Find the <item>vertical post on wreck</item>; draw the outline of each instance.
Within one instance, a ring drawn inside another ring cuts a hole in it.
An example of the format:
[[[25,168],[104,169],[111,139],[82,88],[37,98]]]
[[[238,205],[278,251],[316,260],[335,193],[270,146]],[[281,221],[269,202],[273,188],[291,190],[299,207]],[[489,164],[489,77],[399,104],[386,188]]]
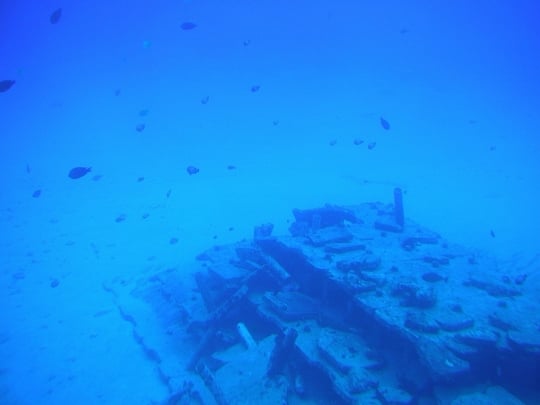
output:
[[[394,189],[394,213],[395,221],[402,229],[404,226],[404,216],[403,201],[403,197],[401,188],[397,187],[395,188]]]

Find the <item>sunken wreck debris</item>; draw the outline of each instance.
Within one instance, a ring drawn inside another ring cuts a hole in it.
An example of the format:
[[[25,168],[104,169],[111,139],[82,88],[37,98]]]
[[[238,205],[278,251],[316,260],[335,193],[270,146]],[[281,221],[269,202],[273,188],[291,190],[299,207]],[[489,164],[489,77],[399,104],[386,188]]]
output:
[[[212,248],[199,255],[192,282],[178,282],[179,271],[169,271],[152,277],[152,282],[140,285],[138,295],[151,302],[163,324],[169,325],[167,333],[172,351],[158,354],[161,360],[157,367],[172,392],[167,404],[258,404],[317,403],[349,404],[496,403],[503,396],[509,405],[525,403],[509,392],[533,392],[540,398],[540,336],[538,318],[540,303],[528,295],[533,281],[530,276],[525,284],[513,281],[527,269],[501,268],[494,260],[450,243],[404,216],[401,189],[394,192],[394,204],[368,203],[350,207],[326,206],[317,209],[295,210],[289,236],[273,235],[273,225],[265,224],[255,228],[252,240]]]

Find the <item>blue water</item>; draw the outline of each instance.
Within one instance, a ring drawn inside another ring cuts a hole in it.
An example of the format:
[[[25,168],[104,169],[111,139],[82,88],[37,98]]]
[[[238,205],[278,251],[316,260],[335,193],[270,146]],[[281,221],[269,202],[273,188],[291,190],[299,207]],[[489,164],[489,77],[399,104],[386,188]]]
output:
[[[0,4],[0,81],[14,81],[0,95],[0,404],[159,403],[169,395],[148,359],[133,339],[131,326],[118,316],[113,297],[102,286],[112,280],[136,283],[137,278],[173,267],[180,270],[205,248],[251,238],[254,226],[271,221],[275,234],[286,234],[294,208],[317,208],[326,203],[347,205],[373,201],[392,202],[392,189],[403,188],[407,216],[458,244],[507,260],[528,260],[539,253],[540,112],[540,3],[530,0],[473,1],[322,1],[174,0],[105,2],[2,0]],[[92,167],[90,172],[76,180],[67,176],[73,167]],[[199,171],[189,175],[189,166]]]

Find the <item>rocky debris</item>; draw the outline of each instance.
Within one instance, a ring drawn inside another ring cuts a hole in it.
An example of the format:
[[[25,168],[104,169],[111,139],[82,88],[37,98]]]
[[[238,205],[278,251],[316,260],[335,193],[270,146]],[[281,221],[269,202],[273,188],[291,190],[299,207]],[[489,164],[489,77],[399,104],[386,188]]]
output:
[[[302,210],[298,209],[294,209],[293,212],[296,224],[305,224],[309,230],[314,231],[323,228],[335,226],[342,226],[346,220],[347,221],[352,223],[359,222],[360,220],[352,209],[342,207],[328,204],[323,207],[315,209],[306,209]],[[293,235],[294,236],[301,236],[299,235]]]
[[[374,223],[374,227],[379,230],[397,233],[402,232],[405,224],[404,210],[403,205],[403,194],[401,188],[394,188],[394,203],[391,209],[385,210],[380,210],[378,213],[378,217]]]
[[[435,383],[450,384],[456,386],[467,378],[471,378],[471,369],[469,361],[461,358],[454,354],[445,344],[442,340],[433,339],[425,335],[417,336],[416,345],[416,349],[422,364],[426,367],[429,374],[429,379]]]
[[[491,330],[478,329],[470,330],[463,332],[457,333],[454,337],[457,342],[482,350],[491,350],[495,348],[499,340],[498,334]]]
[[[449,264],[451,260],[447,257],[440,257],[424,256],[423,259],[424,262],[429,263],[434,267],[444,266]]]
[[[369,271],[376,270],[380,266],[381,258],[371,253],[365,253],[365,254],[356,256],[355,258],[351,258],[343,260],[337,261],[336,264],[337,269],[345,272],[352,271],[360,274],[364,271]]]
[[[424,333],[436,334],[439,330],[439,326],[438,323],[430,319],[424,313],[414,312],[407,312],[405,321],[404,326],[412,330],[418,331]]]
[[[519,290],[500,284],[489,281],[485,281],[475,277],[471,277],[463,283],[463,285],[477,288],[483,290],[493,297],[512,297],[517,296],[521,294]]]
[[[257,225],[254,229],[254,233],[253,237],[254,241],[257,241],[261,239],[270,238],[272,234],[273,230],[273,224],[269,223],[258,226]]]
[[[499,312],[496,312],[489,315],[488,319],[491,326],[504,332],[507,332],[511,330],[517,330],[518,328],[514,325],[514,321],[507,315]]]
[[[348,242],[352,240],[353,236],[345,227],[341,226],[330,226],[332,227],[321,228],[307,234],[308,239],[314,246],[319,247],[323,246],[330,243],[339,243]]]
[[[327,243],[324,248],[326,252],[334,254],[340,254],[352,252],[356,251],[365,250],[365,244],[356,242],[346,243],[348,242],[342,242],[340,243]]]
[[[277,374],[278,369],[276,357],[269,362],[276,366],[276,375],[272,378],[268,378],[268,353],[276,348],[276,339],[273,335],[265,338],[259,342],[256,349],[247,349],[238,345],[233,345],[223,351],[217,352],[214,356],[219,361],[219,365],[213,373],[213,382],[219,390],[218,397],[226,404],[282,404],[286,400],[287,392],[291,387],[286,379]],[[291,347],[294,343],[294,339],[287,343],[285,347]],[[280,354],[286,355],[286,352]]]
[[[253,240],[210,249],[199,255],[194,275],[195,286],[184,297],[178,292],[186,289],[170,282],[171,273],[160,276],[159,290],[154,282],[144,297],[149,300],[158,290],[162,298],[154,305],[161,311],[168,306],[177,318],[167,318],[184,353],[190,353],[190,358],[175,361],[182,366],[177,376],[163,368],[168,356],[155,352],[172,391],[179,398],[201,398],[208,404],[280,403],[309,401],[314,398],[323,403],[348,404],[419,404],[421,397],[436,402],[438,389],[453,390],[455,401],[467,401],[467,396],[458,397],[457,391],[465,386],[470,390],[495,376],[517,376],[524,369],[529,377],[510,381],[529,390],[538,391],[540,348],[538,325],[532,321],[540,310],[537,300],[528,300],[523,290],[534,282],[531,276],[526,283],[505,282],[493,261],[462,247],[451,245],[435,233],[401,216],[397,192],[393,205],[372,203],[351,207],[326,206],[318,209],[295,210],[289,236],[275,236],[271,223],[255,227]],[[529,268],[519,268],[519,274],[532,274]],[[393,224],[394,229],[380,224]]]
[[[440,316],[435,320],[441,329],[447,332],[456,332],[474,327],[474,318],[466,316],[462,314],[458,314],[448,311],[449,312],[441,313]]]
[[[404,250],[411,251],[422,247],[422,245],[438,244],[440,237],[432,232],[428,232],[422,235],[410,236],[405,237],[401,242],[401,246]],[[420,233],[424,233],[423,231]]]
[[[434,307],[437,301],[437,296],[433,288],[421,286],[413,283],[399,283],[392,289],[392,294],[400,299],[400,305],[406,307],[429,308]]]
[[[524,405],[526,404],[500,386],[491,386],[484,391],[460,395],[451,402],[451,405],[492,405],[496,404],[501,405]]]
[[[510,346],[516,349],[520,353],[529,353],[539,355],[540,353],[540,334],[529,329],[527,332],[523,331],[509,331],[507,335],[507,339]]]
[[[384,389],[378,390],[377,394],[379,399],[382,404],[395,405],[409,405],[413,404],[414,399],[412,395],[405,391],[401,389],[393,387],[385,387]]]
[[[286,367],[289,360],[294,356],[295,346],[295,342],[298,336],[298,332],[293,327],[279,332],[275,339],[275,344],[270,356],[267,369],[267,375],[271,377],[276,375],[281,372]]]
[[[296,291],[279,291],[277,292],[268,292],[263,295],[265,303],[272,312],[285,321],[293,321],[316,318],[319,312],[320,303],[319,302],[306,295]]]

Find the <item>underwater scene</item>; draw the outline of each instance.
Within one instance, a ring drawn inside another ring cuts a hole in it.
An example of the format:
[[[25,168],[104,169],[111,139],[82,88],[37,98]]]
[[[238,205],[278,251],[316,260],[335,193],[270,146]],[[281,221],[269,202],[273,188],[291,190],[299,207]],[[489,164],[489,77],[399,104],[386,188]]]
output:
[[[336,0],[130,0],[102,1],[0,0],[0,404],[283,405],[497,405],[540,404],[540,5],[534,0]]]

